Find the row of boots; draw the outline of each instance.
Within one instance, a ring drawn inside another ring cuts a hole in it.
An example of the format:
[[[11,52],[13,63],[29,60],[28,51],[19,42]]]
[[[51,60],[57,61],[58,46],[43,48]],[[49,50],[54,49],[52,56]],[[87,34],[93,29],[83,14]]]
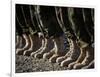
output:
[[[16,35],[16,55],[20,55],[29,56],[40,59],[43,58],[43,59],[47,59],[52,63],[56,63],[60,64],[61,67],[67,67],[69,69],[84,69],[94,67],[94,48],[92,46],[88,46],[88,45],[81,41],[74,40],[70,38],[67,39],[69,46],[68,50],[65,50],[64,47],[65,47],[64,44],[64,35],[63,35],[59,37],[49,38],[45,38],[41,35],[39,35],[39,33],[37,34],[22,34],[22,36]]]

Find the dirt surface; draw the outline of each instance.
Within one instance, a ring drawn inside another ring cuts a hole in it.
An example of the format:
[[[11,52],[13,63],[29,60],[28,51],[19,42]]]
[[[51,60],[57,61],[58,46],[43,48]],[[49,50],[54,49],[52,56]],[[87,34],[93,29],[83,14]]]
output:
[[[51,63],[47,60],[41,59],[36,59],[31,57],[23,56],[16,55],[16,73],[30,72],[39,72],[50,71],[54,71],[67,70],[67,67],[61,67],[59,64],[55,63]]]
[[[40,72],[51,71],[55,71],[68,70],[67,67],[62,67],[57,63],[51,63],[47,60],[41,59],[37,59],[30,57],[19,55],[21,56],[17,55],[16,56],[16,70],[15,68],[16,73],[20,73],[33,72]],[[88,68],[89,69],[93,69],[94,67],[94,65],[93,65]]]

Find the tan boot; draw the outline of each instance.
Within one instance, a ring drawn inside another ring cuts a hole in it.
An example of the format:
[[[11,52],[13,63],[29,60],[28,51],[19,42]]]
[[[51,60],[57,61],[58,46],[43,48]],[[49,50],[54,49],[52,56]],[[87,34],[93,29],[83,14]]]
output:
[[[39,43],[41,46],[38,46],[36,51],[31,53],[31,56],[34,57],[35,57],[35,54],[39,53],[44,47],[45,43],[45,39],[43,38],[38,38],[40,39],[40,43],[38,40],[38,44],[36,44],[35,48]]]
[[[49,58],[53,56],[53,53],[54,55],[56,50],[57,50],[55,41],[52,39],[53,47],[49,52],[43,54],[43,59],[51,59]]]
[[[70,39],[68,39],[68,40],[70,47],[65,56],[58,57],[56,61],[57,63],[61,63],[61,62],[69,57],[70,57],[70,56],[72,52],[74,47],[73,46],[73,41]]]
[[[43,54],[43,59],[49,59],[52,55],[53,57],[53,55],[55,52],[56,48],[55,47],[48,52]]]
[[[88,44],[80,40],[78,42],[79,48],[80,46],[81,53],[77,60],[74,62],[70,63],[68,67],[69,69],[73,69],[75,65],[78,66],[80,65],[86,56],[86,48],[88,45]]]
[[[35,54],[35,58],[43,58],[44,53],[48,53],[54,46],[52,39],[48,38],[50,39],[46,39],[45,37],[45,43],[44,47],[39,53]]]
[[[64,40],[62,39],[65,39],[61,36],[62,37],[58,37],[54,38],[55,47],[56,51],[55,49],[55,55],[54,53],[52,57],[50,57],[49,61],[53,63],[55,63],[57,58],[65,55],[66,53],[64,50]]]
[[[76,61],[78,58],[80,54],[80,49],[76,42],[77,41],[73,41],[72,46],[73,44],[73,48],[71,49],[73,49],[71,53],[70,57],[69,57],[63,61],[62,61],[60,65],[63,66],[67,66],[67,68],[69,64]]]
[[[29,56],[30,56],[32,52],[34,52],[40,48],[42,44],[42,39],[41,39],[36,35],[31,35],[31,40],[30,38],[31,43],[31,47],[27,50],[24,51],[24,55]]]
[[[25,45],[25,38],[24,40],[23,36],[21,36],[17,35],[16,40],[16,50],[19,49],[23,48]]]
[[[44,43],[42,48],[40,49],[42,50],[40,50],[34,54],[35,59],[36,58],[40,58],[38,59],[42,58],[42,56],[41,52],[43,52],[46,48],[47,43],[47,39],[45,37],[44,39]]]
[[[33,44],[32,35],[30,35],[30,44],[31,44],[29,49],[24,51],[23,55],[28,56],[29,56],[28,52],[31,52],[33,47]]]
[[[80,69],[84,67],[89,65],[91,62],[92,61],[94,60],[94,48],[88,46],[84,48],[86,51],[86,56],[82,62],[74,65],[74,69]]]
[[[30,39],[30,35],[23,34],[23,38],[25,39],[25,43],[26,43],[24,47],[20,49],[18,49],[16,50],[16,54],[21,55],[23,55],[24,51],[30,48],[31,44]]]
[[[81,51],[80,55],[76,61],[69,64],[68,67],[69,69],[73,69],[74,65],[78,65],[83,61],[86,56],[86,50],[84,48],[84,51],[81,47],[80,51]]]

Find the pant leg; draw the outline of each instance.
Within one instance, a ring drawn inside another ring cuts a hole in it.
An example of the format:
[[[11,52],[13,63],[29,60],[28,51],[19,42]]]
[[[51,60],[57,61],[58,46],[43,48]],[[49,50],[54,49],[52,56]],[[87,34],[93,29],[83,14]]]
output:
[[[57,37],[58,37],[62,35],[63,33],[63,32],[57,21],[56,17],[55,10],[54,6],[40,6],[40,12],[41,18],[43,22],[45,28],[47,28],[49,38],[50,37],[54,36]]]
[[[29,33],[28,26],[26,25],[25,18],[23,12],[24,14],[22,7],[22,5],[20,4],[16,4],[16,15],[18,22],[19,22],[21,27],[23,31],[23,33]],[[17,25],[16,24],[16,26],[17,26]]]
[[[33,25],[31,12],[30,6],[32,5],[23,5],[22,7],[23,9],[24,15],[25,19],[24,17],[27,27],[29,28],[29,32],[32,34],[33,32],[34,34],[35,28]]]
[[[36,7],[36,5],[32,5],[30,6],[31,14],[31,20],[33,21],[33,25],[35,29],[36,32],[40,32],[40,30],[38,22],[36,18],[36,15],[37,13],[35,9]]]
[[[78,39],[84,42],[89,44],[90,42],[91,37],[89,35],[85,27],[85,23],[83,17],[83,15],[82,8],[72,8],[73,12],[70,16],[70,18],[72,22],[72,28],[76,34]]]
[[[85,27],[87,31],[91,38],[91,40],[89,41],[94,42],[94,20],[93,22],[94,18],[92,21],[92,15],[94,15],[90,12],[95,10],[92,8],[84,8],[83,11],[84,20],[85,24]]]
[[[76,40],[77,39],[74,31],[71,26],[72,25],[69,19],[68,8],[70,7],[62,7],[62,16],[64,25],[66,29],[66,31],[68,34],[67,35],[68,37],[74,39],[72,40]],[[69,34],[70,32],[70,36]]]

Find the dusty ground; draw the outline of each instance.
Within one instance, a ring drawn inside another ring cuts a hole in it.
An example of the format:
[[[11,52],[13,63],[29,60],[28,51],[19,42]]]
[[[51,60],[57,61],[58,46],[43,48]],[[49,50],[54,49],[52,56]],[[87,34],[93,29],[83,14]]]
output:
[[[61,67],[59,64],[55,63],[51,63],[47,61],[49,60],[37,59],[31,57],[23,56],[19,55],[21,56],[17,55],[16,56],[16,73],[20,73],[31,72],[38,72],[51,71],[56,71],[67,70],[67,67]],[[94,68],[94,64],[93,66],[89,67],[90,68]]]
[[[55,63],[51,63],[47,61],[49,60],[37,59],[31,57],[23,56],[16,55],[16,73],[30,72],[36,72],[43,71],[41,72],[46,71],[54,71],[63,70],[67,70],[67,68],[65,67],[60,67],[59,64]]]

